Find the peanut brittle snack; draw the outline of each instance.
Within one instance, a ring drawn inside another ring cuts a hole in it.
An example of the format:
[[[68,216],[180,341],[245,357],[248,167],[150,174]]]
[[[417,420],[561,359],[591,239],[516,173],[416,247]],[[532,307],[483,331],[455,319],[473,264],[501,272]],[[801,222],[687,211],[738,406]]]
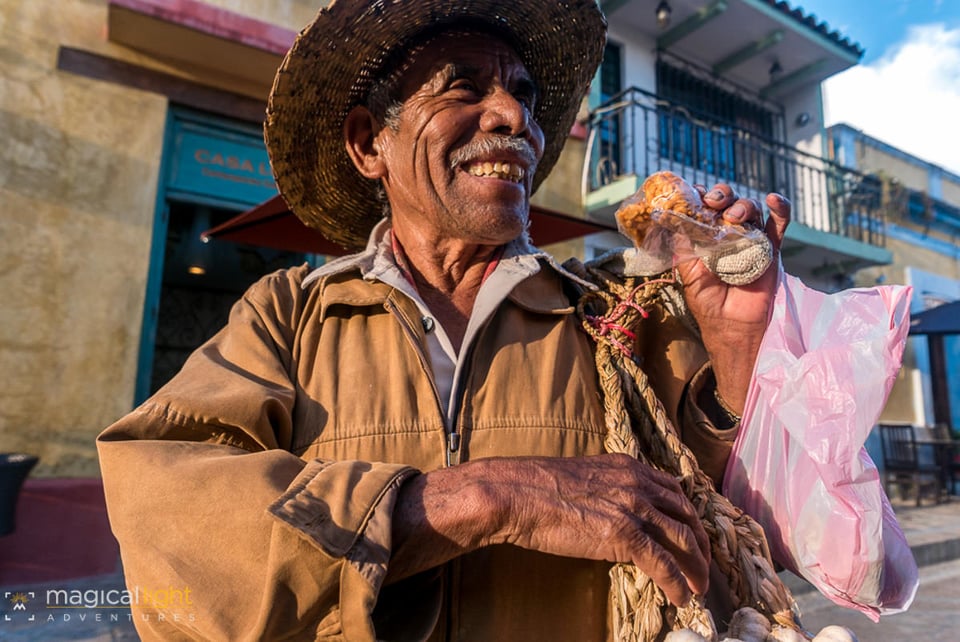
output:
[[[723,281],[733,285],[745,285],[759,278],[771,264],[773,256],[771,243],[762,231],[749,226],[730,224],[723,221],[720,213],[705,207],[698,192],[680,177],[670,172],[663,171],[650,175],[637,193],[623,202],[616,215],[621,231],[633,241],[637,250],[643,257],[642,263],[654,269],[667,269],[675,262],[698,258]]]

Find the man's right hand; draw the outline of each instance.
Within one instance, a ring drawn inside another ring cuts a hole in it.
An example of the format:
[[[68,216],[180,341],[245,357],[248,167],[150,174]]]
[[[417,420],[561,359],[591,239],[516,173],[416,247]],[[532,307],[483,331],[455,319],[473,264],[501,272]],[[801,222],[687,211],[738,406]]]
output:
[[[395,547],[391,567],[399,564],[410,574],[482,546],[503,543],[561,556],[632,563],[658,583],[673,604],[686,604],[692,591],[702,594],[707,590],[710,558],[708,538],[693,507],[674,478],[625,455],[601,455],[581,458],[499,458],[480,460],[423,475],[406,484],[394,516]],[[423,550],[445,558],[429,561],[422,558]],[[417,550],[420,560],[402,559]],[[432,534],[441,536],[437,541],[425,542]],[[401,569],[391,568],[390,576]]]

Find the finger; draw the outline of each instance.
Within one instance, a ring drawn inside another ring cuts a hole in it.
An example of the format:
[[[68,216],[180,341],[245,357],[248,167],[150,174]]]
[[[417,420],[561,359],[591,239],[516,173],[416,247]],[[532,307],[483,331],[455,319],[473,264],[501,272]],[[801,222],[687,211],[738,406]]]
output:
[[[773,193],[766,196],[766,203],[769,209],[770,215],[764,228],[774,247],[775,251],[779,251],[781,247],[786,231],[791,219],[792,209],[790,201],[781,195]]]
[[[617,453],[609,453],[586,458],[602,465],[611,465],[620,472],[629,476],[623,484],[636,488],[643,488],[648,482],[654,482],[664,489],[676,494],[682,494],[682,489],[677,478],[673,475],[653,467],[629,455]]]
[[[723,219],[725,223],[741,225],[750,224],[762,229],[763,224],[762,209],[758,201],[754,199],[739,199],[723,212]]]
[[[717,184],[702,196],[702,200],[707,207],[716,210],[725,210],[736,202],[738,198],[732,187],[727,184]]]
[[[643,527],[644,531],[648,533],[666,550],[675,558],[690,589],[696,593],[704,593],[708,587],[710,558],[709,541],[704,530],[698,520],[695,528],[672,519],[661,513],[653,512],[647,514]]]
[[[702,557],[709,558],[710,554],[709,538],[705,530],[695,507],[683,492],[678,481],[673,477],[651,468],[645,466],[648,479],[635,484],[632,488],[624,488],[625,492],[633,492],[632,498],[628,499],[632,514],[639,516],[655,524],[662,524],[661,516],[675,527],[671,530],[660,531],[668,538],[686,539],[686,535],[680,537],[681,528],[686,529],[693,538],[690,543],[694,544]],[[650,481],[659,481],[659,485],[650,485]]]
[[[711,553],[709,537],[692,503],[683,495],[674,495],[670,497],[648,497],[649,505],[656,510],[652,513],[646,513],[641,509],[635,510],[635,514],[642,516],[653,516],[648,518],[651,523],[660,524],[661,520],[655,515],[662,515],[664,519],[671,520],[667,523],[673,526],[672,530],[662,530],[663,535],[671,539],[675,537],[679,540],[686,541],[687,545],[694,545],[701,558],[709,559]],[[688,536],[693,538],[687,541]],[[686,547],[693,551],[691,546]]]
[[[642,532],[638,532],[637,540],[631,547],[631,554],[627,558],[641,571],[653,580],[656,585],[661,588],[669,601],[678,606],[683,606],[689,603],[693,593],[676,560],[649,536]]]

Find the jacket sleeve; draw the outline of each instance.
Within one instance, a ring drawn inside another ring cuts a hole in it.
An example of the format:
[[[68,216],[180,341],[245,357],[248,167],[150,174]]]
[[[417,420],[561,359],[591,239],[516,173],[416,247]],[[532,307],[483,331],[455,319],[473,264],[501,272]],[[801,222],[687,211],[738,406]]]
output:
[[[120,547],[135,623],[143,639],[327,639],[374,640],[371,616],[390,557],[391,514],[401,484],[417,471],[405,466],[357,461],[305,461],[290,452],[295,384],[290,376],[293,334],[304,296],[299,285],[306,268],[270,276],[253,286],[233,308],[227,327],[189,357],[182,371],[152,398],[98,436],[98,446],[110,522]]]
[[[717,490],[721,489],[724,472],[737,435],[740,429],[740,423],[729,427],[718,427],[718,408],[716,403],[707,403],[703,400],[712,400],[716,384],[712,368],[706,364],[691,378],[686,387],[680,412],[680,422],[681,438],[696,456],[701,469],[712,479]]]
[[[716,404],[706,403],[714,399],[715,379],[706,351],[698,334],[681,317],[655,310],[646,321],[638,345],[644,368],[654,389],[680,434],[681,438],[697,459],[701,469],[710,477],[719,489],[730,452],[740,426],[718,428]]]

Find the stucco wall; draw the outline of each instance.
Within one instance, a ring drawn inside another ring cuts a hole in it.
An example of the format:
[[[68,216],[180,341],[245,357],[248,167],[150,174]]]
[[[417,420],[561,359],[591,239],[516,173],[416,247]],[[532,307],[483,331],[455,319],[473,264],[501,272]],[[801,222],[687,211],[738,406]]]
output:
[[[569,137],[558,160],[550,174],[543,182],[538,190],[531,198],[531,202],[540,206],[553,210],[577,216],[582,214],[583,210],[581,196],[581,180],[585,151],[585,141]]]
[[[131,404],[166,103],[162,97],[60,72],[55,68],[59,44],[77,46],[102,40],[105,3],[36,1],[0,2],[3,72],[0,78],[0,131],[4,131],[4,144],[0,149],[0,293],[0,366],[5,382],[0,389],[0,441],[4,450],[32,452],[42,457],[37,474],[94,475],[97,471],[93,441],[99,430],[128,409]]]
[[[883,152],[870,145],[866,144],[862,141],[858,141],[856,146],[857,150],[857,166],[861,171],[882,172],[887,175],[897,177],[904,186],[912,189],[927,192],[929,185],[927,168]]]
[[[328,5],[328,1],[318,0],[202,0],[207,4],[222,8],[269,23],[285,27],[297,31],[310,22],[316,14],[319,8]]]
[[[38,476],[98,475],[94,440],[99,431],[132,408],[142,317],[168,100],[160,95],[57,70],[59,48],[68,47],[172,74],[215,87],[265,98],[262,82],[243,86],[233,80],[156,59],[110,41],[107,28],[108,0],[0,0],[0,23],[4,36],[0,45],[0,129],[5,135],[0,155],[0,369],[4,374],[0,397],[0,449],[39,454]],[[209,4],[294,30],[309,22],[323,3],[316,0],[208,0]]]
[[[942,177],[940,182],[941,192],[940,199],[946,202],[960,205],[960,182],[947,177]]]
[[[0,25],[5,36],[0,44],[0,126],[5,143],[0,150],[0,365],[5,384],[0,390],[0,449],[39,454],[38,476],[96,476],[98,472],[94,439],[103,428],[131,409],[138,362],[141,326],[168,102],[162,95],[57,70],[58,52],[66,47],[170,74],[204,85],[262,99],[270,79],[227,77],[209,69],[161,59],[111,41],[108,31],[108,0],[0,0]],[[295,31],[310,21],[323,2],[316,0],[206,0],[208,4]],[[535,199],[542,206],[572,214],[581,213],[579,189],[584,142],[574,140]],[[582,254],[582,241],[551,247],[562,258]]]

